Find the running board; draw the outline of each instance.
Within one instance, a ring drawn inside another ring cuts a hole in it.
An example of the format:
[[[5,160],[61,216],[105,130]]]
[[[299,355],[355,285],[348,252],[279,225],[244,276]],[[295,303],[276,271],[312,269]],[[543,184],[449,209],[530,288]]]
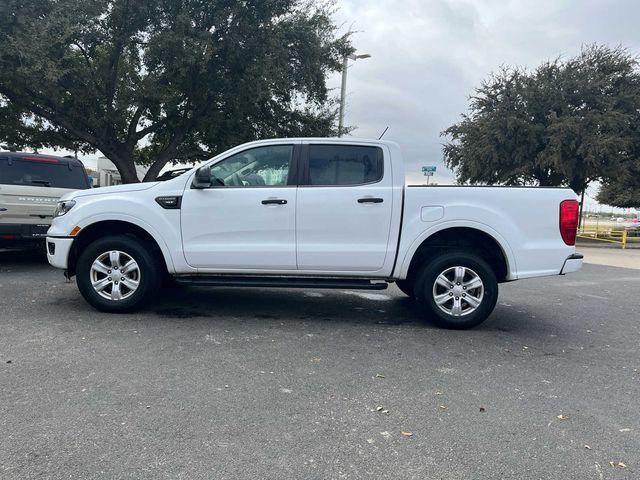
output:
[[[387,288],[388,284],[382,281],[374,283],[368,280],[330,278],[326,279],[322,278],[252,277],[212,276],[181,276],[175,278],[176,283],[181,284],[199,286],[249,287],[284,288],[304,288],[351,289],[383,290]]]

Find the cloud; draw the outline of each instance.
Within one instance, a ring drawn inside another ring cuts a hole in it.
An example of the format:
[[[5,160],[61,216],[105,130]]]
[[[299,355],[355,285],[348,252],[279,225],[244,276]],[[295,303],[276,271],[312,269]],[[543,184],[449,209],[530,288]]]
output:
[[[443,168],[440,132],[458,120],[461,114],[467,111],[469,96],[482,80],[502,65],[516,65],[534,68],[543,61],[560,56],[574,56],[584,44],[597,43],[628,46],[635,53],[640,52],[640,35],[637,28],[637,20],[640,16],[640,3],[621,0],[608,1],[530,0],[404,0],[384,1],[342,0],[335,18],[345,32],[351,27],[357,32],[352,41],[360,53],[370,53],[372,58],[350,63],[347,86],[346,124],[358,126],[353,136],[377,138],[386,126],[390,127],[384,138],[397,141],[403,148],[409,181],[421,181],[420,166],[425,165],[438,165],[435,181],[442,183],[453,183],[453,174]],[[341,77],[335,74],[328,82],[338,92]]]

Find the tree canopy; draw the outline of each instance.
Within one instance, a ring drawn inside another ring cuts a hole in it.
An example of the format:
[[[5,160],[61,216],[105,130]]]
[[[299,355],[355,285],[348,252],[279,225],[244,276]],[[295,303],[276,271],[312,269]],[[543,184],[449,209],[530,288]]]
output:
[[[348,35],[338,37],[331,17],[332,3],[303,0],[91,0],[5,0],[0,3],[0,142],[10,149],[56,147],[85,151],[99,150],[115,164],[125,182],[139,181],[133,164],[144,164],[150,167],[145,179],[154,179],[166,162],[200,160],[238,143],[267,137],[334,134],[335,102],[328,93],[326,75],[341,68],[342,55],[351,51]]]
[[[636,161],[634,166],[629,166],[625,169],[623,168],[617,178],[608,180],[602,184],[598,193],[597,198],[599,203],[605,204],[622,208],[635,208],[640,210],[640,161]]]
[[[564,60],[560,58],[544,63],[532,71],[521,68],[503,68],[483,82],[470,99],[470,113],[463,115],[461,121],[441,133],[451,139],[443,146],[445,164],[454,170],[459,182],[495,184],[535,184],[543,186],[568,186],[578,193],[583,192],[591,181],[600,180],[615,184],[622,166],[637,163],[640,143],[640,78],[637,59],[622,47],[587,46],[576,57]]]

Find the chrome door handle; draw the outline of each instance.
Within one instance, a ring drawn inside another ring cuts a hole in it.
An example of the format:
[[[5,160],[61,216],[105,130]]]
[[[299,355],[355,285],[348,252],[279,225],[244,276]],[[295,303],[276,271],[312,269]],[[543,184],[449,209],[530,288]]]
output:
[[[287,200],[281,199],[267,199],[260,202],[264,205],[282,205],[287,204]]]

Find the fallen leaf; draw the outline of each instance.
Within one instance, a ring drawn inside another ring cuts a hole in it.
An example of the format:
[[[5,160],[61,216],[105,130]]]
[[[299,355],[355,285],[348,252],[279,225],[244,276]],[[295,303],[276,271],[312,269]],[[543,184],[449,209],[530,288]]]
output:
[[[629,432],[632,430],[629,428],[623,428],[618,431],[620,432]]]
[[[447,408],[448,407],[444,405],[440,405],[439,408],[443,410],[446,410]]]
[[[377,373],[375,377],[378,378],[385,378],[385,376],[381,374]]]
[[[527,346],[523,346],[524,351],[525,350],[530,348]]]
[[[439,391],[437,391],[436,390],[435,395],[443,395],[443,392]]]
[[[389,414],[389,410],[385,409],[380,412],[384,414]]]
[[[627,465],[622,462],[618,462],[617,466],[621,468],[627,468]]]
[[[12,360],[7,360],[6,363],[8,364],[12,364]]]
[[[413,433],[411,432],[405,431],[401,431],[401,434],[404,436],[413,436]]]
[[[375,410],[379,412],[383,410],[385,408],[381,406],[377,406]]]
[[[609,465],[612,467],[615,467],[615,465],[613,461],[609,461]]]
[[[566,420],[568,417],[564,415],[561,414],[556,417],[561,420]]]
[[[485,407],[480,407],[480,412],[484,412],[486,411]]]
[[[591,450],[591,447],[588,445],[584,445],[584,448],[590,450]]]

